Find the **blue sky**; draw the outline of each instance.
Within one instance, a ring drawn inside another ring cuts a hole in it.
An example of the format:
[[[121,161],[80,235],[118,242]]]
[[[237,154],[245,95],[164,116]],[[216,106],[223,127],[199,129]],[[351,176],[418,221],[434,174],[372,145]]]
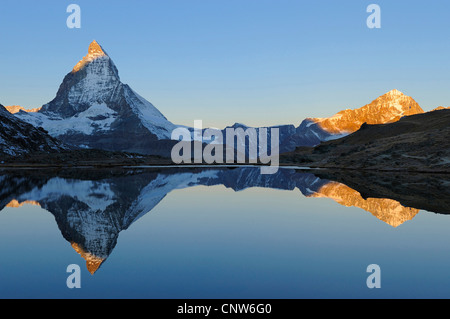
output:
[[[450,40],[450,4],[443,0],[417,1],[360,1],[241,0],[87,1],[39,1],[3,0],[0,10],[0,103],[4,105],[21,105],[27,108],[38,107],[53,99],[63,78],[86,53],[90,41],[97,40],[114,60],[122,80],[155,105],[168,119],[177,124],[193,125],[193,120],[202,119],[205,126],[223,127],[238,122],[254,125],[299,124],[304,118],[330,116],[343,109],[360,107],[394,88],[412,96],[426,111],[441,105],[450,106]],[[381,6],[382,29],[368,29],[366,8],[372,2]],[[68,29],[66,8],[71,2],[81,6],[81,29]]]

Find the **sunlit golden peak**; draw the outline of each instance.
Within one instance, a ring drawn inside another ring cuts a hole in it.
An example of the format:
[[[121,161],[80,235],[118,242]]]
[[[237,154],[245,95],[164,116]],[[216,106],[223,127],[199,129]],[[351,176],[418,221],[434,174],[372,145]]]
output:
[[[99,257],[98,257],[90,253],[85,251],[80,245],[74,242],[71,242],[71,245],[76,252],[84,259],[86,260],[86,264],[88,271],[92,274],[90,275],[94,275],[104,261],[106,259]]]
[[[102,48],[98,43],[96,40],[93,40],[89,46],[88,53],[88,55],[106,55]]]
[[[87,64],[98,58],[102,57],[107,56],[107,55],[102,48],[95,39],[94,42],[93,40],[89,46],[88,53],[81,61],[79,61],[75,66],[72,71],[72,73],[75,73],[79,71]]]
[[[394,89],[390,91],[385,95],[396,96],[400,96],[404,95],[403,93],[396,89]]]
[[[36,201],[26,201],[20,202],[15,199],[14,198],[11,202],[6,205],[6,207],[11,208],[17,208],[21,207],[26,204],[28,205],[32,205],[41,207],[41,205]]]
[[[41,108],[25,109],[24,107],[16,105],[11,105],[13,106],[5,106],[5,107],[11,114],[15,114],[21,112],[19,111],[23,111],[29,113],[34,113],[39,112]]]
[[[431,111],[435,111],[447,109],[450,109],[450,107],[446,107],[440,106],[436,108]]]

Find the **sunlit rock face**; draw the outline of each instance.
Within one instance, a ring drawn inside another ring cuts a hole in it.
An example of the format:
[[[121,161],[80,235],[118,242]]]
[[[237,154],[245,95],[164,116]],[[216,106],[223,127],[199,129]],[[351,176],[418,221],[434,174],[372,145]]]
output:
[[[414,208],[405,207],[395,200],[383,198],[370,198],[364,199],[359,192],[343,184],[336,182],[329,182],[321,187],[318,191],[309,197],[322,197],[329,198],[344,206],[349,207],[353,206],[358,207],[370,213],[380,220],[394,227],[398,227],[407,221],[411,220],[418,214],[419,210]]]
[[[160,141],[167,141],[171,139],[171,132],[177,127],[166,119],[158,109],[131,89],[128,85],[121,83],[118,70],[111,58],[97,42],[93,41],[89,46],[88,53],[65,77],[54,99],[35,113],[20,112],[15,115],[37,127],[43,127],[50,135],[59,139],[69,145],[82,148],[90,148],[161,155],[159,148],[166,145]]]
[[[72,242],[71,245],[74,250],[84,259],[86,260],[86,266],[89,272],[93,275],[95,274],[100,267],[103,262],[104,262],[106,258],[96,256],[89,252],[84,250],[85,249],[78,244],[79,243]]]
[[[36,206],[40,207],[40,204],[36,201],[32,201],[28,200],[21,202],[18,201],[14,199],[6,205],[6,207],[11,208],[19,208],[25,205],[29,205]]]
[[[425,113],[414,99],[397,90],[392,90],[378,98],[369,104],[357,109],[352,109],[344,110],[329,118],[312,118],[311,121],[318,124],[325,131],[332,134],[337,134],[352,133],[358,130],[363,123],[372,124],[384,124],[398,121],[402,117],[416,114]]]
[[[14,106],[5,106],[5,107],[11,114],[15,114],[20,112],[20,111],[33,113],[37,112],[41,110],[41,108],[25,109],[24,107],[16,105],[12,105]]]
[[[436,108],[431,111],[437,111],[446,109],[450,109],[450,107],[446,107],[440,106]]]
[[[73,67],[72,73],[75,73],[79,71],[85,67],[85,65],[97,59],[99,59],[105,57],[106,60],[108,60],[107,54],[103,51],[102,47],[94,40],[89,46],[88,50],[88,54]]]
[[[378,98],[369,104],[357,109],[349,109],[341,111],[332,117],[324,118],[306,118],[297,129],[295,133],[284,141],[282,146],[289,151],[293,151],[296,147],[303,146],[316,146],[323,142],[338,139],[359,130],[364,123],[373,124],[384,124],[398,121],[402,117],[421,113],[425,113],[420,106],[410,97],[405,95],[397,90],[392,90]]]

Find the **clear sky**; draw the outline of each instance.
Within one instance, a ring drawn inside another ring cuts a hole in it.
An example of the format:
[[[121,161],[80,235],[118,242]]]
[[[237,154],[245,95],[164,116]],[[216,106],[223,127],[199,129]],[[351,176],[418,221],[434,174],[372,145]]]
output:
[[[450,105],[450,2],[443,0],[416,1],[396,0],[342,0],[301,1],[297,0],[166,0],[150,1],[132,0],[124,1],[46,0],[40,1],[2,0],[0,8],[0,103],[4,105],[21,105],[27,108],[39,107],[53,99],[63,78],[86,53],[90,42],[95,39],[99,42],[118,67],[121,80],[151,102],[172,122],[192,126],[195,119],[203,120],[205,126],[223,127],[238,122],[253,125],[299,124],[305,117],[328,117],[343,109],[361,107],[394,88],[412,96],[425,110]],[[81,29],[70,29],[66,27],[67,7],[71,2],[81,6]],[[368,29],[366,7],[373,2],[381,6],[381,29]]]

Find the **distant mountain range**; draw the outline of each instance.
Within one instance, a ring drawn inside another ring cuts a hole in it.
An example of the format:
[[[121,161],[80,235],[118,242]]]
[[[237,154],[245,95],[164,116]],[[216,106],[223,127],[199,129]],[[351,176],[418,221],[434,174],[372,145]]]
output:
[[[121,83],[118,70],[110,57],[97,42],[93,41],[89,46],[88,53],[65,77],[54,99],[40,108],[27,110],[19,106],[11,106],[5,107],[19,119],[45,131],[52,137],[73,148],[82,148],[156,155],[170,156],[170,151],[175,142],[171,140],[171,133],[178,126],[171,122],[153,105],[135,92],[128,85]],[[316,146],[321,143],[341,138],[359,130],[363,124],[383,124],[395,122],[406,116],[424,113],[423,109],[410,97],[397,90],[392,90],[360,108],[344,110],[328,118],[307,118],[297,127],[290,125],[275,126],[280,132],[280,153],[294,151],[297,147],[308,146]],[[249,128],[244,124],[236,123],[231,128]],[[4,146],[0,151],[8,153]]]

